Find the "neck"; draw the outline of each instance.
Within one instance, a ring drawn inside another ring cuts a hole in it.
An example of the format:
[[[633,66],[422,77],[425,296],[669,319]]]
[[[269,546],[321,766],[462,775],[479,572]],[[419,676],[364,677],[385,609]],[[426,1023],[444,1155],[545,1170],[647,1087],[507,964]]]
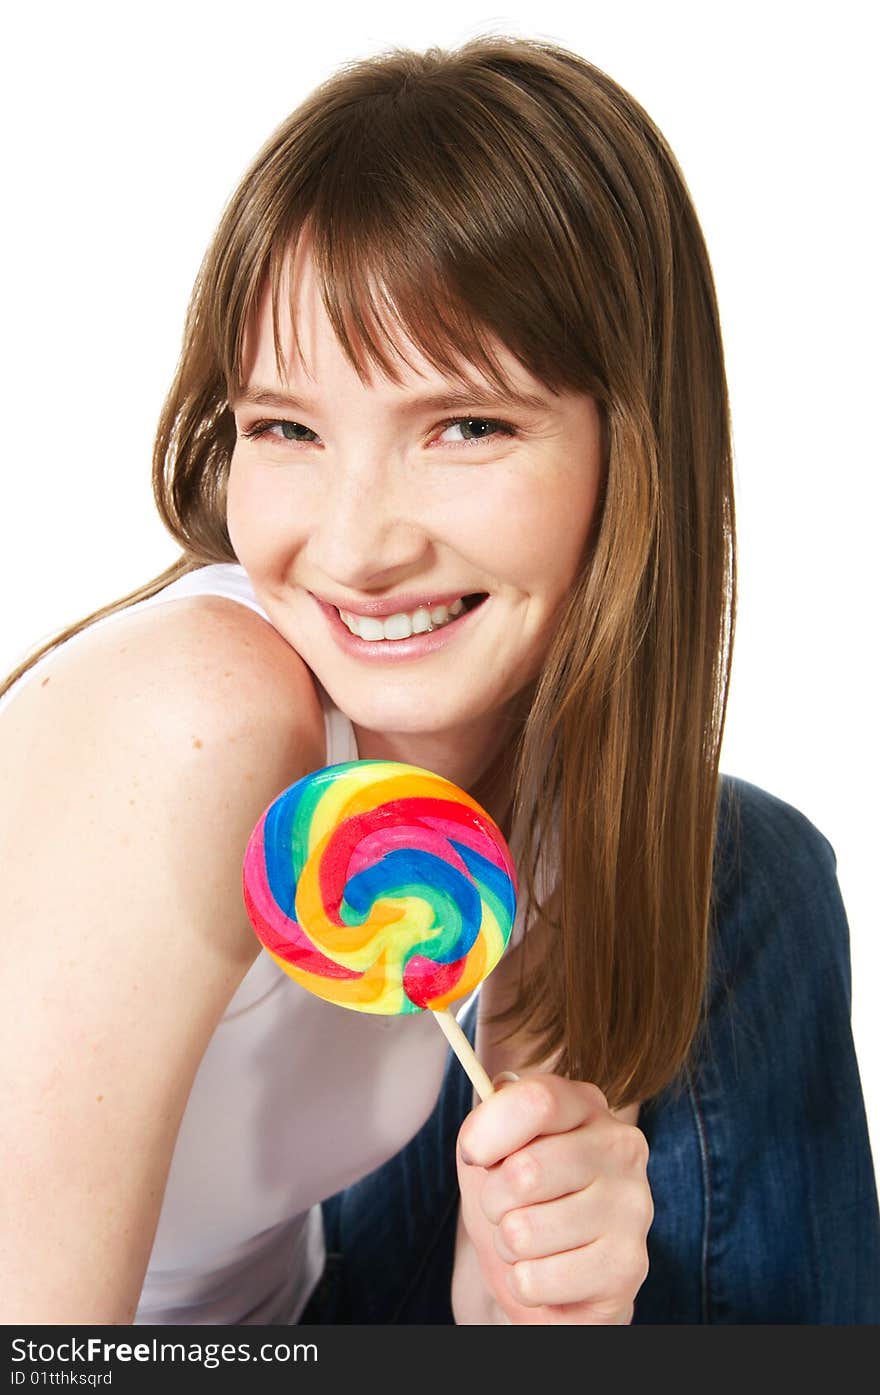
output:
[[[509,838],[517,739],[531,704],[532,690],[527,688],[503,715],[495,713],[455,732],[413,733],[377,732],[358,726],[354,728],[360,758],[396,761],[419,766],[451,781],[476,799]]]

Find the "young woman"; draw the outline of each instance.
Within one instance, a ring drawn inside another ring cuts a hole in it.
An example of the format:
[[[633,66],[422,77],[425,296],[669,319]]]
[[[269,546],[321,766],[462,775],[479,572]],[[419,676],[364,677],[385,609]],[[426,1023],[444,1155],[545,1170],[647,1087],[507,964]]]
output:
[[[324,84],[270,138],[227,206],[194,288],[179,368],[158,428],[154,477],[157,506],[183,553],[156,581],[69,630],[11,675],[0,725],[4,785],[3,1074],[7,1195],[1,1286],[5,1322],[285,1323],[308,1320],[614,1323],[632,1320],[775,1320],[781,1292],[796,1293],[791,1321],[868,1321],[877,1317],[878,1208],[848,1018],[847,935],[827,843],[794,809],[718,775],[733,630],[734,532],[727,394],[710,264],[682,176],[663,138],[632,97],[578,56],[547,44],[490,37],[451,52],[395,52],[349,66]],[[431,1017],[389,1020],[344,1011],[307,995],[259,951],[241,900],[241,861],[251,828],[276,794],[309,770],[360,756],[424,765],[471,791],[510,837],[523,889],[513,947],[481,991],[476,1047],[491,1075],[515,1076],[477,1109]],[[316,1286],[326,1255],[320,1203],[337,1192],[326,1219],[345,1265],[344,1284]]]

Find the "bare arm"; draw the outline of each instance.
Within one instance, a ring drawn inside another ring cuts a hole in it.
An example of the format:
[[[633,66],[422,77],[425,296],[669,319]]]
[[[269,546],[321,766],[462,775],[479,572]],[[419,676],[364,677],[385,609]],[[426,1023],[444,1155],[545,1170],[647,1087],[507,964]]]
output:
[[[210,1035],[259,947],[246,921],[241,892],[241,863],[248,834],[264,807],[287,785],[323,759],[323,735],[312,680],[296,654],[257,617],[233,604],[200,599],[166,604],[107,626],[50,665],[47,683],[38,678],[16,696],[0,721],[0,856],[4,870],[0,895],[0,1109],[3,1120],[4,1215],[0,1224],[0,1320],[7,1322],[130,1322],[137,1306],[182,1113]]]

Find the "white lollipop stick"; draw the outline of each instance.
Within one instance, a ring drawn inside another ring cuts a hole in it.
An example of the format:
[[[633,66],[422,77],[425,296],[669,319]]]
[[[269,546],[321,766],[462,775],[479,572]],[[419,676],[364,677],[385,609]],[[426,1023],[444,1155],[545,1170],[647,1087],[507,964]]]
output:
[[[491,1095],[495,1093],[495,1089],[487,1073],[479,1061],[467,1037],[455,1018],[448,1009],[432,1010],[435,1017],[481,1100],[485,1100]]]

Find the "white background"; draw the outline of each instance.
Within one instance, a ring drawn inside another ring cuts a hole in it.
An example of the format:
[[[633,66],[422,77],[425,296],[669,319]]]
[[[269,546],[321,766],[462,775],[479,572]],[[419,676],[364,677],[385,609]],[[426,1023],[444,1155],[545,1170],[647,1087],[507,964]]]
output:
[[[485,13],[459,0],[419,12],[410,4],[308,6],[252,0],[247,4],[185,2],[141,7],[89,3],[16,6],[5,22],[2,101],[3,221],[3,450],[0,465],[0,666],[5,672],[32,643],[160,572],[178,551],[154,517],[149,483],[152,433],[174,369],[190,286],[223,204],[263,139],[315,84],[342,62],[390,46],[452,46],[479,32],[506,32],[559,41],[606,69],[646,107],[670,141],[688,181],[712,256],[724,330],[734,419],[741,568],[740,613],[723,767],[798,805],[834,844],[852,931],[854,1027],[876,1159],[880,1154],[880,1036],[874,999],[880,956],[873,875],[877,861],[874,621],[877,442],[876,106],[869,98],[875,76],[868,3],[730,5],[542,0]]]

